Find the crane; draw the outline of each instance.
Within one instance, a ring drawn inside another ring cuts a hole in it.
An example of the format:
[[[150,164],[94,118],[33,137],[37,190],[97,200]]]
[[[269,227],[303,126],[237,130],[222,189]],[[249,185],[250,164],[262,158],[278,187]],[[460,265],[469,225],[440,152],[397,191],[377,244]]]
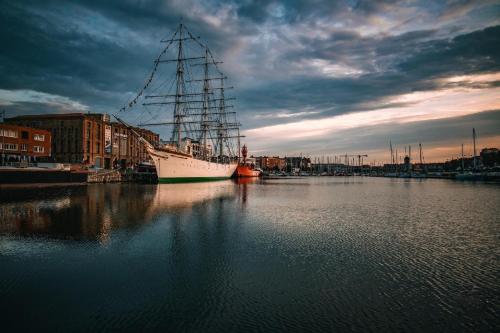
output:
[[[343,155],[340,155],[340,157],[344,157],[345,158],[345,162],[348,166],[349,164],[348,158],[350,157],[357,158],[358,160],[358,166],[361,167],[363,162],[363,158],[369,156],[366,154],[362,154],[352,155],[347,154]]]

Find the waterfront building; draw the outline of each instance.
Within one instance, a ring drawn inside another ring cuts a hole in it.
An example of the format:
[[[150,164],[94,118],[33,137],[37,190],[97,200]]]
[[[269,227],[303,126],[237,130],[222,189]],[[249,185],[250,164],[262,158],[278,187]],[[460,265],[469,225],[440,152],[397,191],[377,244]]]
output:
[[[83,164],[100,168],[126,167],[149,160],[149,156],[140,142],[130,129],[119,123],[110,122],[110,115],[97,113],[72,113],[68,114],[50,114],[28,115],[5,118],[6,123],[48,130],[52,136],[52,156],[56,162],[63,163]],[[159,135],[144,129],[134,128],[155,146],[159,143]]]
[[[277,171],[284,171],[286,167],[286,160],[285,158],[281,158],[278,156],[271,157],[265,156],[258,156],[260,157],[255,157],[257,166],[263,170],[270,171],[272,170]]]
[[[23,165],[27,166],[32,162],[40,161],[41,159],[48,158],[51,154],[51,134],[49,131],[22,126],[0,123],[0,145],[1,161],[2,165]]]
[[[315,174],[319,174],[324,173],[331,174],[335,173],[344,172],[347,170],[347,165],[339,163],[323,163],[319,162],[317,163],[311,163],[311,169]]]
[[[111,167],[115,168],[119,167],[123,168],[145,162],[150,162],[150,156],[145,147],[138,139],[138,138],[131,130],[121,123],[113,122],[108,125],[111,129],[110,135],[111,141],[106,141],[105,150],[106,163],[111,163]],[[159,145],[159,135],[151,131],[140,128],[134,128],[134,130],[149,142],[156,147]],[[107,164],[105,168],[110,168]]]
[[[497,148],[485,148],[481,150],[480,154],[480,158],[484,166],[488,167],[492,167],[500,165],[500,150]]]

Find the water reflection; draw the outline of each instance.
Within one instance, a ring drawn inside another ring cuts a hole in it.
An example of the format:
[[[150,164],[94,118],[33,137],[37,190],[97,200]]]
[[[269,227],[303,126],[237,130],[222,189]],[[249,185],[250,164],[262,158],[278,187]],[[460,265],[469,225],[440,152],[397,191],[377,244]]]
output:
[[[233,182],[238,185],[238,196],[241,202],[241,205],[243,209],[245,208],[247,203],[248,197],[248,185],[255,184],[263,184],[263,180],[262,178],[254,177],[242,177],[244,178],[239,178],[233,179]]]
[[[498,311],[500,300],[498,281],[500,191],[497,186],[458,183],[438,180],[411,182],[378,178],[337,179],[331,176],[300,179],[274,180],[245,179],[225,182],[173,185],[103,185],[56,188],[6,189],[0,186],[0,313],[10,320],[2,326],[3,331],[144,331],[145,326],[160,332],[290,331],[403,331],[494,331],[499,325]]]
[[[211,183],[144,185],[124,185],[117,184],[80,186],[76,187],[52,187],[40,188],[34,187],[12,188],[1,188],[0,195],[0,234],[7,234],[28,237],[45,237],[59,239],[86,240],[97,240],[103,243],[108,242],[112,229],[127,228],[136,228],[142,225],[153,221],[155,216],[162,214],[190,214],[198,206],[208,209],[209,205],[202,204],[215,200],[233,200],[238,193],[238,189],[232,181]]]
[[[150,209],[150,213],[154,215],[162,212],[175,210],[176,211],[184,209],[191,208],[195,205],[216,199],[228,199],[234,197],[236,194],[234,184],[230,180],[226,181],[179,184],[162,184],[155,186],[155,193],[153,202]]]

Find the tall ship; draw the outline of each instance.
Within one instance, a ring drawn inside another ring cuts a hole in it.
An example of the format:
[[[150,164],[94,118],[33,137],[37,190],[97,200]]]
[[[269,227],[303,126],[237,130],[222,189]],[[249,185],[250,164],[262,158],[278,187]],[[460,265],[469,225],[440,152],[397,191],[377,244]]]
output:
[[[141,137],[146,149],[155,165],[159,183],[168,183],[220,180],[230,178],[238,166],[240,147],[240,125],[234,111],[229,111],[233,106],[225,103],[235,98],[226,98],[225,91],[232,88],[225,85],[226,77],[219,67],[220,61],[216,61],[207,45],[194,35],[181,23],[171,37],[160,42],[167,43],[155,61],[153,70],[142,90],[120,112],[134,108],[140,111],[134,113],[139,120],[138,127],[156,127],[161,134],[170,133],[169,141],[161,141],[160,146],[154,146]],[[173,53],[174,57],[167,57]]]

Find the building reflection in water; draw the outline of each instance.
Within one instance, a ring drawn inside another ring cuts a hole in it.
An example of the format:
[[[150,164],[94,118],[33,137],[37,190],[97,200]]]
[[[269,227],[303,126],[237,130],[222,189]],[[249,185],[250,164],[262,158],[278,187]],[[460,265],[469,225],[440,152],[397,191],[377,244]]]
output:
[[[244,177],[240,178],[237,178],[233,179],[233,182],[238,185],[238,196],[241,201],[242,207],[243,208],[247,207],[246,206],[248,194],[248,185],[251,184],[257,184],[262,183],[262,178],[256,177]]]
[[[136,228],[153,220],[155,216],[163,214],[188,215],[195,211],[199,214],[206,214],[217,207],[205,204],[216,200],[234,200],[238,194],[238,187],[231,181],[201,183],[146,185],[124,184],[90,185],[59,188],[55,187],[35,188],[0,188],[0,234],[28,237],[45,237],[59,239],[84,240],[97,240],[104,244],[108,241],[112,230],[123,228]],[[199,212],[200,207],[207,212]]]

